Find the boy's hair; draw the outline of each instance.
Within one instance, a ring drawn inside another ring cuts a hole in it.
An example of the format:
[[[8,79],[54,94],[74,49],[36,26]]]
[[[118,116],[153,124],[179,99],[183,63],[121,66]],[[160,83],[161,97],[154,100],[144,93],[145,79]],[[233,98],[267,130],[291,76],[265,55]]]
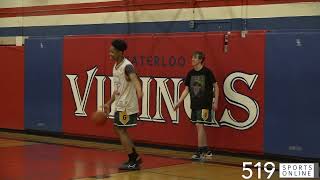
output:
[[[114,48],[122,52],[126,50],[127,48],[127,44],[124,40],[120,39],[116,39],[111,42],[113,43],[111,43]]]
[[[205,54],[201,51],[194,51],[193,53],[193,57],[194,57],[203,61],[200,62],[203,63],[205,59]]]

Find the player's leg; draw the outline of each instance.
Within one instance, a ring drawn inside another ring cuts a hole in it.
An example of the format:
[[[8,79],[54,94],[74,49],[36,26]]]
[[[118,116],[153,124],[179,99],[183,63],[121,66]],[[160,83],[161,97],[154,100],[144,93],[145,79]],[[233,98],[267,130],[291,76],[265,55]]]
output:
[[[121,143],[128,154],[128,161],[122,164],[120,168],[118,169],[125,170],[136,170],[140,169],[140,165],[142,161],[138,154],[132,141],[128,134],[127,129],[129,127],[134,127],[136,124],[137,115],[135,114],[124,117],[121,116],[121,113],[117,112],[116,111],[115,118],[115,130],[119,136]]]
[[[198,148],[196,152],[192,155],[192,159],[195,160],[201,160],[208,157],[208,158],[212,156],[212,153],[209,149],[207,143],[207,137],[206,132],[204,126],[204,124],[209,122],[211,120],[212,112],[208,110],[204,109],[200,110],[192,110],[191,119],[192,122],[195,123],[197,131]]]
[[[197,129],[198,139],[198,149],[202,155],[203,157],[201,158],[207,158],[205,159],[211,158],[213,154],[212,155],[212,151],[208,148],[207,139],[207,135],[205,129],[204,124],[201,124],[197,123],[196,125]]]

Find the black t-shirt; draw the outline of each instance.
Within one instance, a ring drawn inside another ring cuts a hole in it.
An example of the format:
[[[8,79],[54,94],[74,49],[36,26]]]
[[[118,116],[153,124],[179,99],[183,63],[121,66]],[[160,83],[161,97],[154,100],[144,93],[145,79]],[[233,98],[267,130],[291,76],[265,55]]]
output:
[[[216,81],[215,77],[211,70],[205,67],[204,66],[201,70],[197,71],[193,69],[193,70],[189,71],[185,79],[185,85],[189,87],[189,89],[191,100],[191,109],[195,110],[206,109],[211,109],[212,107],[213,95],[213,85]]]

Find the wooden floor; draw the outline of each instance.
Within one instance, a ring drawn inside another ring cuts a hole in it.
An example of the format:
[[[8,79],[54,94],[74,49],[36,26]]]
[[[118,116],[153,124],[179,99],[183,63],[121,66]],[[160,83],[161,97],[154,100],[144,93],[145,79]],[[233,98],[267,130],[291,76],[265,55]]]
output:
[[[257,162],[267,162],[262,159],[255,159],[235,157],[219,155],[215,155],[212,160],[205,162],[194,162],[190,160],[192,153],[188,152],[139,147],[137,149],[142,155],[144,162],[141,170],[128,172],[118,171],[118,167],[127,158],[120,145],[58,138],[22,134],[16,133],[0,132],[0,180],[96,180],[94,179],[107,180],[232,180],[243,179],[242,162],[246,161]],[[271,177],[272,180],[279,179],[278,170]],[[257,170],[254,170],[252,179],[258,179]],[[266,174],[262,173],[262,179],[267,179]]]

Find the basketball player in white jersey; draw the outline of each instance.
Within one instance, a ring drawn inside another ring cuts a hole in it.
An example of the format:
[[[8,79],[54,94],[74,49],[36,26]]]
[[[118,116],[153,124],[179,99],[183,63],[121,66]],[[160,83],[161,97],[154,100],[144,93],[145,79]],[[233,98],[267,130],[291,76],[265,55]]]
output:
[[[138,99],[141,99],[143,95],[140,82],[136,74],[134,67],[130,61],[124,57],[124,52],[127,48],[127,44],[124,40],[116,39],[112,41],[109,51],[110,58],[115,61],[113,69],[113,75],[114,91],[109,101],[104,106],[106,114],[109,115],[112,102],[115,103],[114,126],[114,130],[119,136],[121,143],[124,147],[127,153],[129,158],[127,162],[123,163],[119,168],[121,170],[139,170],[142,161],[137,152],[134,145],[127,132],[127,128],[136,126],[137,122],[137,118],[139,110],[138,103]]]

